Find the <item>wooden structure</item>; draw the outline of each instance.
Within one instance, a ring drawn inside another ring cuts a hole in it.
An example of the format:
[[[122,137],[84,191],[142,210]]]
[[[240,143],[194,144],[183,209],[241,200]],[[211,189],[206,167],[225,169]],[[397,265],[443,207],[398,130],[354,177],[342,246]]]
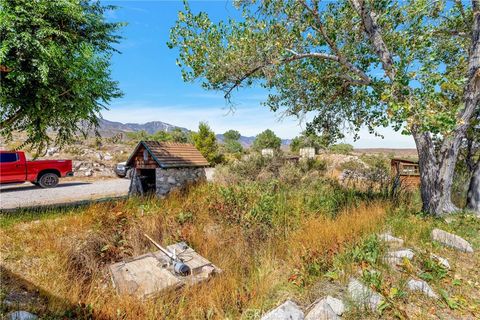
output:
[[[115,263],[109,266],[112,282],[118,294],[123,294],[136,296],[140,298],[147,298],[169,288],[175,288],[186,285],[191,285],[206,280],[212,276],[223,271],[182,242],[167,246],[168,251],[177,253],[178,257],[182,259],[191,269],[191,274],[186,276],[179,275],[174,271],[171,261],[166,254],[161,251],[153,252],[136,257],[129,261]]]
[[[400,186],[407,189],[412,189],[420,187],[420,177],[419,166],[418,162],[404,159],[395,158],[391,160],[391,171],[394,177],[394,190]]]
[[[132,180],[130,188],[130,194],[143,194],[146,192],[153,191],[159,195],[164,195],[168,193],[173,189],[184,188],[187,184],[200,181],[205,179],[205,167],[209,166],[208,162],[196,148],[192,144],[150,141],[140,141],[127,161],[126,165],[133,168]]]

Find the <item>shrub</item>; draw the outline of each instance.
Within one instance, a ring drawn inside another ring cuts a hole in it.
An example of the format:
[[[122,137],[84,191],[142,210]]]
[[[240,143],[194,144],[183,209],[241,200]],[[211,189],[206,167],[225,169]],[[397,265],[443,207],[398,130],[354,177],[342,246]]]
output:
[[[343,154],[349,154],[354,151],[352,150],[354,149],[352,145],[344,143],[339,143],[341,144],[335,144],[329,147],[329,150],[334,153]]]

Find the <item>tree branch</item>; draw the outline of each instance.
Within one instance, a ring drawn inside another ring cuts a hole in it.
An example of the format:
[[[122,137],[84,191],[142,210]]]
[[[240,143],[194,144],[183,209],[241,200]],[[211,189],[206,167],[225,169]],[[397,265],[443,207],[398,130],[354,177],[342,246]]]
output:
[[[316,8],[312,8],[306,4],[306,2],[302,0],[300,2],[304,8],[308,11],[313,15],[318,27],[312,26],[316,31],[320,32],[330,48],[334,53],[340,63],[348,69],[353,72],[357,74],[364,82],[369,83],[371,82],[371,78],[364,72],[355,66],[346,59],[339,49],[335,43],[328,35],[321,20]]]
[[[353,7],[361,17],[365,31],[369,37],[381,62],[386,74],[391,81],[394,81],[396,76],[396,70],[394,66],[393,58],[385,42],[381,33],[381,28],[377,23],[376,18],[370,9],[367,8],[363,0],[350,0]]]
[[[235,80],[233,85],[228,88],[224,96],[225,100],[229,98],[233,90],[241,85],[241,83],[251,76],[256,72],[268,66],[286,64],[298,60],[309,58],[314,58],[340,62],[340,60],[337,56],[325,53],[318,53],[314,52],[310,53],[298,53],[291,49],[285,50],[293,54],[292,56],[282,59],[278,62],[273,62],[269,61],[251,69],[239,78]],[[354,79],[348,76],[343,76],[341,77],[349,77],[344,79],[347,79],[351,84],[360,85],[367,85],[372,81],[367,75],[367,79]],[[364,72],[353,65],[351,65],[352,70],[356,69],[362,72]]]
[[[5,119],[0,121],[0,130],[10,126],[22,116],[22,111],[23,110],[19,109],[14,114],[9,117]]]
[[[458,8],[463,19],[463,21],[464,25],[468,28],[469,27],[468,24],[464,8],[461,0],[454,0],[455,4]]]

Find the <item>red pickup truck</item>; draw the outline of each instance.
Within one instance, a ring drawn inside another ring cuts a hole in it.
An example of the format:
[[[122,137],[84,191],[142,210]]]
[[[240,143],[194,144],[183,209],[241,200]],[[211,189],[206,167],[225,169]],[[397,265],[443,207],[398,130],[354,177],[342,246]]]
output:
[[[47,160],[27,161],[24,152],[20,151],[0,151],[0,184],[13,183],[21,183],[27,181],[44,188],[52,188],[57,186],[60,177],[73,176],[72,165],[72,160]]]

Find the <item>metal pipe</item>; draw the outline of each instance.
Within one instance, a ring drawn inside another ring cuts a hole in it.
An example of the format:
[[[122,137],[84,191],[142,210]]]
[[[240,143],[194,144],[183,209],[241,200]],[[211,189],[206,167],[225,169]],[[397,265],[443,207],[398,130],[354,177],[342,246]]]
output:
[[[161,251],[165,254],[171,259],[174,261],[176,260],[172,253],[166,249],[161,246],[150,237],[146,234],[143,235],[148,239]]]
[[[175,252],[175,250],[173,254],[169,251],[161,246],[150,237],[146,234],[143,235],[148,239],[161,251],[165,254],[172,260],[174,269],[174,272],[183,276],[187,276],[187,275],[191,274],[191,268],[187,265],[180,259],[176,256]]]

